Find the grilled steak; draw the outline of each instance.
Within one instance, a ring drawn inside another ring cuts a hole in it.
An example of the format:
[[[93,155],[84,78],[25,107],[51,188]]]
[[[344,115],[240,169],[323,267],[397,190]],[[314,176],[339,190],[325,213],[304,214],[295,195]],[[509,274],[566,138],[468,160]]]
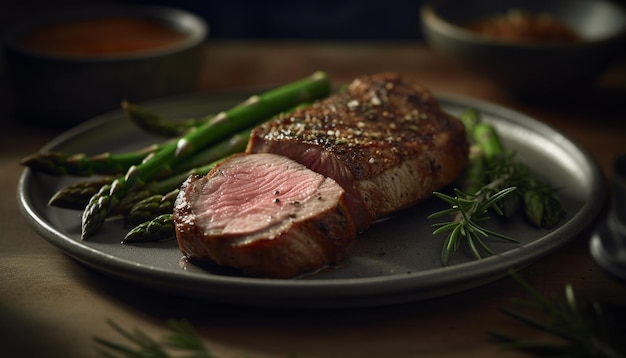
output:
[[[464,127],[461,122],[442,111],[437,101],[427,89],[405,82],[398,74],[384,73],[355,79],[348,87],[346,91],[255,128],[247,148],[247,152],[271,152],[289,157],[326,176],[333,178],[346,190],[349,208],[358,232],[367,229],[376,218],[415,204],[431,195],[433,191],[450,184],[460,173],[467,163],[468,149]]]
[[[184,184],[175,204],[174,213],[177,238],[180,249],[188,258],[210,261],[219,265],[238,268],[251,275],[281,278],[286,278],[309,272],[340,261],[346,248],[355,238],[355,230],[346,208],[344,190],[333,180],[325,177],[286,157],[272,154],[242,154],[233,156],[219,165],[205,177],[190,177]]]
[[[255,128],[252,134],[245,154],[236,155],[223,162],[203,178],[191,178],[182,186],[174,211],[177,239],[182,252],[192,259],[199,259],[241,269],[252,275],[283,278],[310,272],[340,261],[347,247],[359,232],[367,229],[375,219],[415,204],[455,180],[467,164],[468,148],[464,127],[460,121],[443,112],[430,92],[423,88],[406,82],[397,74],[379,74],[356,79],[344,91]]]

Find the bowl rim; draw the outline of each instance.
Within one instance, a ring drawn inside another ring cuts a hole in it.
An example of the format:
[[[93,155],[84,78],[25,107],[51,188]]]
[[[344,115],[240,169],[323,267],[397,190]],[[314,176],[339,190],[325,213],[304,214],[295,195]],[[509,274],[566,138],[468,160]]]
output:
[[[420,9],[420,15],[423,26],[429,28],[447,36],[470,42],[487,45],[516,48],[537,49],[556,48],[569,49],[573,49],[596,45],[626,39],[626,21],[622,25],[620,29],[608,35],[596,38],[585,38],[580,42],[543,42],[519,41],[517,42],[488,37],[460,26],[442,17],[436,10],[435,5],[441,2],[441,0],[431,0],[424,3]],[[626,11],[617,5],[608,1],[596,0],[593,2],[599,2],[620,10],[625,19],[626,19]]]
[[[115,62],[145,59],[181,52],[197,46],[206,40],[209,34],[209,26],[204,19],[188,11],[174,7],[153,5],[100,4],[102,5],[81,6],[32,16],[8,26],[3,35],[3,44],[6,50],[11,50],[33,58],[71,62]],[[68,21],[107,17],[108,16],[136,17],[155,20],[177,29],[182,29],[187,36],[180,41],[166,46],[129,53],[115,54],[89,55],[54,53],[35,49],[24,45],[20,42],[19,37],[24,34],[44,26]]]

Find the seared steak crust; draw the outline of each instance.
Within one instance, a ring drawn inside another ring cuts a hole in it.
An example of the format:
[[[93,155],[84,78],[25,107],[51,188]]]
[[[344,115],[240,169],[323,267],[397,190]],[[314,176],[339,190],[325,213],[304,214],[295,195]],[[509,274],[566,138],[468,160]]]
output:
[[[464,128],[459,120],[442,111],[437,101],[427,89],[404,81],[399,75],[391,73],[360,77],[353,81],[345,91],[267,123],[254,129],[247,149],[249,153],[269,152],[287,156],[326,176],[333,178],[346,190],[349,208],[358,231],[363,231],[377,218],[414,204],[430,196],[432,192],[449,184],[459,175],[467,163],[468,145]]]

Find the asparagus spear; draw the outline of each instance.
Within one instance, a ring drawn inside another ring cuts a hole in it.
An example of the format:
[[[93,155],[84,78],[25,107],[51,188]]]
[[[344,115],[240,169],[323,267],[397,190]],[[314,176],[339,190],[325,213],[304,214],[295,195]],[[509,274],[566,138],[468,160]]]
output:
[[[207,122],[215,116],[213,115],[208,115],[197,118],[193,117],[175,120],[168,119],[142,106],[125,101],[123,101],[121,106],[128,119],[134,123],[140,128],[147,132],[164,137],[172,138],[184,135],[195,128]]]
[[[493,126],[485,122],[481,121],[474,126],[473,133],[474,141],[479,145],[486,160],[490,165],[495,165],[494,163],[507,154],[506,151],[500,139],[498,134]]]
[[[99,192],[93,196],[82,214],[81,237],[85,239],[97,232],[103,224],[109,212],[114,212],[121,200],[129,191],[142,186],[157,175],[163,166],[178,163],[200,149],[262,121],[284,110],[291,108],[300,102],[326,96],[330,91],[330,82],[327,75],[322,72],[317,72],[312,75],[303,79],[250,98],[241,104],[217,115],[209,121],[182,137],[174,143],[165,146],[138,165],[130,168],[125,175],[116,179],[109,185],[103,186]]]
[[[521,189],[521,200],[523,204],[523,209],[526,216],[532,224],[538,227],[548,229],[555,227],[565,216],[566,213],[561,204],[555,196],[556,189],[531,174],[523,177],[523,180],[518,184]],[[526,167],[523,167],[517,170],[529,171]]]
[[[467,135],[470,140],[473,140],[474,136],[474,131],[477,124],[481,121],[479,112],[475,108],[470,108],[463,111],[459,116],[459,118],[464,125]]]
[[[153,219],[163,214],[171,214],[173,210],[175,200],[179,192],[178,188],[164,194],[156,194],[148,197],[140,201],[132,207],[126,219],[127,225],[131,225],[134,226]]]
[[[468,165],[466,169],[462,187],[463,192],[470,193],[474,193],[478,192],[485,182],[486,174],[486,165],[483,152],[479,145],[471,145],[469,151],[468,159],[469,159]]]
[[[169,213],[167,214],[163,214],[151,220],[140,224],[128,232],[122,241],[122,243],[143,243],[159,241],[175,237],[173,214]]]
[[[122,101],[121,107],[128,118],[140,128],[150,133],[165,137],[177,137],[185,134],[194,128],[207,122],[215,116],[209,115],[198,118],[189,118],[178,120],[169,120],[141,106],[126,101]]]
[[[176,163],[171,167],[165,165],[164,167],[159,175],[159,178],[169,176],[173,174],[192,171],[196,168],[209,165],[218,160],[233,154],[245,151],[252,129],[247,127],[246,129],[226,138],[215,144],[207,147],[199,151],[183,161]]]
[[[475,129],[480,120],[479,113],[474,109],[468,109],[459,116],[464,125],[470,145],[468,158],[469,160],[464,177],[462,188],[463,192],[470,193],[476,193],[484,184],[486,176],[486,166],[484,152],[482,146],[479,144],[475,143]]]
[[[74,154],[69,154],[61,152],[47,152],[35,153],[21,160],[21,164],[35,171],[53,175],[57,175],[90,176],[95,174],[106,175],[113,175],[123,173],[133,165],[140,163],[147,155],[160,149],[161,145],[155,144],[134,152],[118,154],[114,154],[107,152],[91,156],[82,153]]]
[[[56,192],[51,198],[48,203],[48,205],[66,209],[83,210],[92,196],[96,194],[101,187],[106,184],[110,184],[114,179],[114,177],[102,177],[94,180],[89,180],[76,182],[69,185]]]

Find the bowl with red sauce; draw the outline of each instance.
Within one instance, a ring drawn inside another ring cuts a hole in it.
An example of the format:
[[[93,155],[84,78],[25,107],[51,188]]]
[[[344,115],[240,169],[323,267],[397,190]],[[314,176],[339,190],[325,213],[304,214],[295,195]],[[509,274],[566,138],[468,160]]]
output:
[[[109,5],[76,8],[20,21],[6,31],[4,35],[4,52],[11,91],[10,95],[16,117],[38,124],[60,127],[70,126],[110,110],[118,109],[122,100],[139,101],[192,91],[197,87],[202,58],[203,45],[208,35],[208,27],[205,21],[192,13],[174,8],[155,6]]]
[[[603,0],[549,0],[539,1],[517,0],[434,0],[423,5],[421,12],[422,26],[426,40],[434,49],[444,53],[468,69],[497,84],[504,90],[517,97],[536,101],[562,99],[585,95],[592,88],[599,75],[613,62],[624,57],[626,45],[626,12],[619,4]]]

